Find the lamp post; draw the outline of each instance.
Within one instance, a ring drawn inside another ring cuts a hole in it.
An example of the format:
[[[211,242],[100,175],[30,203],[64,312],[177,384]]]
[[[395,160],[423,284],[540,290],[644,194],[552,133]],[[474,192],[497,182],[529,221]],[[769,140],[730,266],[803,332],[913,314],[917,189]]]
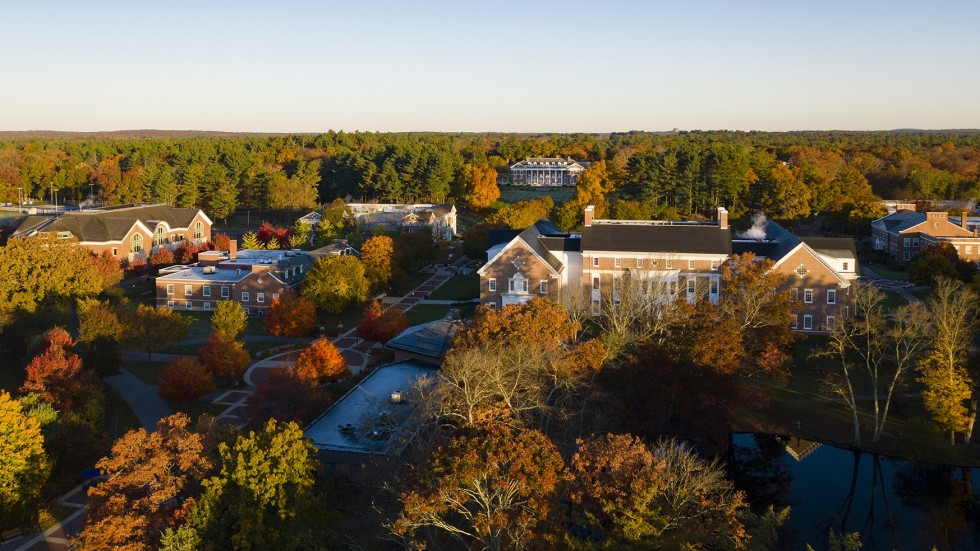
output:
[[[18,195],[19,211],[23,211],[22,189],[24,189],[22,187],[18,187]]]
[[[90,189],[90,201],[92,202],[92,206],[94,209],[94,183],[89,183]]]

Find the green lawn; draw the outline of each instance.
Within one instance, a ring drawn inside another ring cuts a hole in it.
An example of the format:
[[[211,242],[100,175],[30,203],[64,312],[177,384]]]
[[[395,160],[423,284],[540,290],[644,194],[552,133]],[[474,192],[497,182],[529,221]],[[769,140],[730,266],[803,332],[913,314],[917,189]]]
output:
[[[406,314],[410,322],[414,325],[442,319],[446,316],[447,312],[452,308],[456,307],[460,309],[464,318],[470,317],[475,309],[476,305],[472,303],[465,303],[458,305],[434,304],[419,304],[410,309]]]
[[[432,277],[433,274],[417,273],[409,276],[409,278],[403,283],[392,288],[390,295],[393,296],[404,296],[419,286]]]
[[[124,367],[138,378],[145,383],[156,386],[162,373],[169,364],[169,362],[153,362],[144,360],[142,361],[129,361],[125,362]]]
[[[884,306],[886,310],[891,311],[908,303],[906,299],[898,293],[893,291],[885,291],[884,294],[885,297],[884,302]]]
[[[211,312],[199,311],[187,311],[177,309],[175,312],[191,318],[192,322],[190,326],[188,338],[208,338],[212,330],[211,323]],[[264,318],[257,316],[249,316],[247,322],[245,333],[247,335],[264,335]]]
[[[874,272],[885,278],[904,281],[908,281],[908,273],[905,271],[894,270],[887,268],[885,265],[877,264],[867,266]]]
[[[463,276],[458,275],[453,277],[437,289],[430,294],[428,298],[435,300],[443,300],[466,301],[479,297],[479,276],[475,274]]]
[[[551,196],[555,203],[559,204],[570,200],[574,197],[576,189],[574,186],[552,188],[548,187],[502,186],[501,187],[501,195],[499,201],[507,203],[514,203],[520,201],[524,201],[545,196]]]

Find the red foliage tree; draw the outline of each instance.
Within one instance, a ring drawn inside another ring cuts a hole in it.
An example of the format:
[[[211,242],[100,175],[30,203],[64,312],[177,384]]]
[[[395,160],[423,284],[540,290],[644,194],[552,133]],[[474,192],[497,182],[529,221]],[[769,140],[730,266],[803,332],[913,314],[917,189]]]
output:
[[[101,286],[104,290],[117,284],[122,280],[123,272],[119,260],[113,256],[109,251],[104,251],[98,255],[93,255],[92,264],[102,281]]]
[[[157,268],[173,264],[175,260],[174,254],[167,247],[160,246],[157,251],[150,256],[149,262],[153,267]]]
[[[165,399],[183,402],[191,402],[215,390],[215,386],[212,374],[205,366],[191,357],[179,356],[163,371],[159,380],[158,391],[159,395]]]
[[[212,235],[212,238],[210,242],[212,250],[229,251],[230,249],[230,244],[231,240],[229,235],[224,233],[217,233]]]
[[[378,301],[372,301],[364,310],[363,317],[357,326],[358,336],[362,339],[381,342],[386,342],[409,326],[408,318],[404,313],[396,308],[391,308],[384,310]]]
[[[42,340],[40,353],[35,356],[26,368],[27,377],[20,390],[23,393],[36,393],[60,410],[72,410],[79,406],[86,387],[90,384],[92,379],[90,371],[84,371],[81,359],[74,352],[74,342],[64,329],[57,327],[46,333]]]
[[[295,296],[292,292],[287,292],[274,299],[265,317],[265,330],[269,335],[293,338],[300,337],[307,335],[312,331],[316,320],[316,312],[314,303],[306,298]]]
[[[195,261],[197,253],[200,251],[199,247],[185,240],[175,249],[173,251],[174,262],[181,264],[187,264]]]
[[[267,381],[260,385],[254,394],[248,398],[248,404],[251,415],[251,425],[257,427],[264,425],[268,420],[274,418],[284,422],[294,421],[302,424],[309,420],[311,416],[323,411],[330,401],[331,396],[313,380],[300,377],[293,369],[275,369],[270,371]]]
[[[148,267],[146,259],[137,257],[127,262],[125,270],[127,277],[137,277],[146,274]]]
[[[233,340],[220,331],[213,331],[207,342],[198,352],[198,359],[214,377],[230,379],[240,377],[246,370],[251,358],[241,341]]]
[[[296,375],[301,378],[312,381],[332,381],[350,375],[346,361],[334,344],[327,339],[322,338],[313,342],[310,347],[301,352],[293,369]]]
[[[290,249],[289,239],[293,233],[295,228],[289,227],[277,227],[268,222],[263,222],[256,234],[256,238],[266,249]]]

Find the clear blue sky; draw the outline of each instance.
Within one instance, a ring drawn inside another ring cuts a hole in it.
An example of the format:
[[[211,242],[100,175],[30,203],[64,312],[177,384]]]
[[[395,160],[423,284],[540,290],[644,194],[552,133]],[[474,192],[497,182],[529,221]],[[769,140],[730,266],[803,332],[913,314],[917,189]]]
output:
[[[692,129],[790,130],[806,129],[980,128],[980,1],[749,1],[521,2],[460,0],[441,2],[391,1],[301,2],[133,1],[99,2],[4,2],[0,19],[0,130],[107,130],[148,128],[247,131],[316,132],[330,129],[398,131],[605,131]]]

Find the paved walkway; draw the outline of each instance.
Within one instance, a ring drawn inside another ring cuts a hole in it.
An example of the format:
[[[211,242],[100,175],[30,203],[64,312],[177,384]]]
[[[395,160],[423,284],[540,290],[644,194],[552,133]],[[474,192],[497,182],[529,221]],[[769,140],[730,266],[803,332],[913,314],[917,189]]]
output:
[[[84,524],[84,508],[87,501],[87,488],[83,484],[74,488],[58,500],[61,505],[72,508],[77,509],[59,522],[42,531],[27,535],[0,545],[0,551],[62,551],[68,549],[69,540],[80,532]]]
[[[170,406],[158,395],[156,386],[145,383],[125,369],[121,368],[119,374],[105,378],[105,382],[117,392],[130,406],[144,428],[151,431],[155,429],[159,420],[174,413]]]
[[[302,350],[293,350],[255,361],[249,367],[243,377],[247,387],[240,389],[229,390],[219,394],[212,402],[227,408],[217,416],[215,420],[242,427],[250,418],[247,401],[257,388],[267,381],[272,370],[288,368],[294,364]],[[357,336],[356,326],[331,340],[346,360],[350,371],[355,375],[366,369],[370,355],[356,349],[365,342]],[[448,269],[434,275],[406,296],[399,298],[390,306],[405,312],[417,304],[428,301],[423,298],[453,277]],[[455,301],[430,301],[437,304],[451,304]],[[467,259],[463,258],[457,263],[465,263]],[[313,339],[306,339],[307,343]]]
[[[889,286],[883,290],[895,292],[910,303],[922,300],[911,292],[914,290],[919,290],[927,288],[920,286],[903,287]],[[862,279],[869,280],[873,283],[877,280],[895,281],[882,276],[867,266],[862,265],[859,267]]]

